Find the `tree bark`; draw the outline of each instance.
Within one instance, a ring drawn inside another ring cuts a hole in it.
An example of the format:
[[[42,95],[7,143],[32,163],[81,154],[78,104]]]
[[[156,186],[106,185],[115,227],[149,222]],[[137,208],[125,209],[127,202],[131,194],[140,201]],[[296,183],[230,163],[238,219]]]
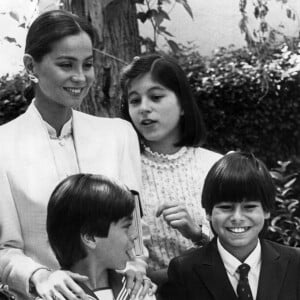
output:
[[[84,17],[93,24],[98,34],[98,41],[96,42],[94,55],[95,59],[95,70],[96,80],[88,96],[83,102],[80,109],[91,114],[99,116],[113,117],[118,115],[120,100],[120,95],[119,82],[121,69],[136,55],[140,54],[139,38],[135,1],[129,0],[65,0],[64,5],[65,9]]]

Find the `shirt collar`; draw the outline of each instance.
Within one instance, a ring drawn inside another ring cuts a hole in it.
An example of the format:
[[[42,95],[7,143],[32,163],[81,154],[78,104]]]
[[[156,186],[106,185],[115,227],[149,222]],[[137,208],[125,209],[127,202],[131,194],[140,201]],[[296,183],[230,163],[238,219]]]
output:
[[[237,269],[242,262],[241,262],[224,248],[218,238],[217,240],[217,244],[218,250],[224,264],[226,270],[230,275],[234,276],[234,273],[235,275]],[[256,268],[256,267],[261,261],[261,245],[259,240],[258,238],[258,242],[255,248],[250,254],[244,262],[244,263],[248,264],[251,268]]]
[[[71,115],[71,117],[63,126],[59,137],[57,136],[56,131],[52,126],[43,119],[40,113],[33,102],[32,108],[33,106],[33,111],[35,112],[46,127],[48,133],[50,138],[53,139],[62,138],[66,138],[72,134],[72,122],[73,118]]]

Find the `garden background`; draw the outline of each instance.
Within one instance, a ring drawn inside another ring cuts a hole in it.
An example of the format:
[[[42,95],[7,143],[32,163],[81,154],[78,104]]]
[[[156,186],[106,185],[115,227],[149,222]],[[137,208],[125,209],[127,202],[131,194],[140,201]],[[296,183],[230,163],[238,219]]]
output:
[[[0,79],[0,124],[6,123],[25,111],[33,96],[28,79],[21,66],[25,34],[29,25],[39,12],[57,7],[70,10],[89,19],[97,29],[99,36],[95,51],[96,61],[96,82],[91,92],[80,109],[99,116],[113,117],[118,115],[119,105],[119,92],[118,81],[121,68],[135,56],[145,52],[157,51],[172,55],[186,71],[196,99],[202,110],[208,131],[205,147],[223,153],[232,150],[242,150],[251,151],[265,162],[271,171],[275,181],[277,190],[277,207],[273,214],[268,233],[269,238],[288,245],[300,246],[300,61],[300,3],[296,0],[210,0],[110,0],[94,1],[66,0],[62,1],[30,0],[22,1],[23,8],[11,5],[18,0],[11,0],[0,12],[0,21],[14,25],[2,32],[0,40],[0,53],[2,62],[6,62],[7,49],[11,49],[8,56],[14,59]],[[28,6],[24,9],[25,1]]]

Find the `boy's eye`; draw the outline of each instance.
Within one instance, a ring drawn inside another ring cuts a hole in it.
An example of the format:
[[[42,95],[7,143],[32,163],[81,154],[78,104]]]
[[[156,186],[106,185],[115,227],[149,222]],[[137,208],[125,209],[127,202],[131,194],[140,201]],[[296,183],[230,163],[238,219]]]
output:
[[[223,210],[230,210],[234,207],[232,205],[228,204],[219,204],[221,205],[217,205],[216,207]]]
[[[151,95],[151,99],[154,101],[159,101],[162,97],[163,99],[163,95]]]
[[[255,204],[245,204],[244,207],[246,209],[253,209],[257,207],[257,205]]]

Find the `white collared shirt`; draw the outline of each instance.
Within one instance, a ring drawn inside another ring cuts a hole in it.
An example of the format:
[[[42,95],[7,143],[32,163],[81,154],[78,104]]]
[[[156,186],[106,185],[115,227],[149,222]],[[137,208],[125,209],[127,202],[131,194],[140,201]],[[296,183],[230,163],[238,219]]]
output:
[[[57,136],[56,131],[52,126],[42,119],[42,117],[34,104],[33,106],[34,110],[40,118],[48,133],[50,146],[54,159],[59,180],[62,180],[68,176],[79,173],[79,166],[77,158],[73,135],[72,130],[72,118],[66,122],[63,126],[61,131],[60,136]]]
[[[257,245],[255,248],[243,263],[250,265],[250,270],[248,276],[249,283],[253,297],[253,300],[255,300],[257,295],[259,277],[260,273],[261,265],[261,245],[259,239]],[[237,273],[237,269],[242,263],[235,257],[224,248],[220,242],[218,237],[217,244],[218,250],[223,262],[229,279],[233,287],[235,292],[237,293],[237,286],[239,278],[239,274]]]

